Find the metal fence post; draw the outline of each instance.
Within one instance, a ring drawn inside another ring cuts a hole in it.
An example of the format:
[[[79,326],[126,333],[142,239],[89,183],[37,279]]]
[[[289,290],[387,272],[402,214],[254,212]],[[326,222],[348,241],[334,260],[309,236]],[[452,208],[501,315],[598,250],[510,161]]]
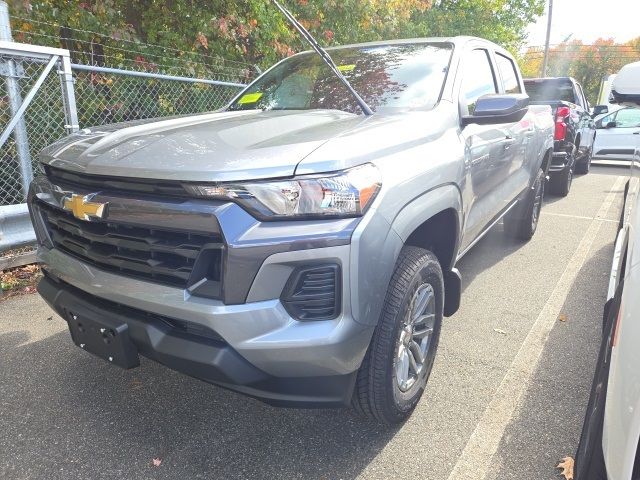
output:
[[[62,95],[66,121],[65,128],[69,134],[79,130],[79,124],[75,94],[74,80],[71,67],[70,56],[60,56],[61,69],[58,71],[62,88]]]
[[[23,194],[26,199],[29,185],[33,177],[33,173],[26,126],[24,118],[20,118],[14,129],[14,139],[19,160],[20,180]],[[7,92],[9,99],[12,116],[16,116],[22,104],[18,74],[15,61],[9,59],[7,63],[8,73],[6,80]],[[5,41],[12,41],[8,8],[7,4],[2,0],[0,0],[0,40]]]

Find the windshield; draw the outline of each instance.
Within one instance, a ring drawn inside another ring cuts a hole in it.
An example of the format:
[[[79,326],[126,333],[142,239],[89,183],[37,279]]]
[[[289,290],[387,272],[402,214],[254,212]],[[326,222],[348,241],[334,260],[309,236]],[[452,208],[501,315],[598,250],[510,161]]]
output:
[[[337,66],[358,93],[373,110],[418,108],[431,109],[438,102],[446,75],[453,46],[443,43],[419,43],[413,44],[370,46],[336,49],[329,52]],[[289,58],[266,73],[247,89],[245,93],[231,104],[230,110],[260,109],[267,110],[291,110],[334,109],[361,114],[359,106],[352,95],[317,54],[310,52]]]
[[[525,81],[525,91],[532,101],[548,102],[559,101],[566,101],[572,103],[576,103],[574,91],[571,81],[556,81],[558,80],[537,81]]]

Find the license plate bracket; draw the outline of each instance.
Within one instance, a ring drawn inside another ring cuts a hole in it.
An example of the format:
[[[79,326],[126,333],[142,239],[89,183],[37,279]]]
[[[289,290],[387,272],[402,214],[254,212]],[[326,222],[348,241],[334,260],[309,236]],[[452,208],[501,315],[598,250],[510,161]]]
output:
[[[85,350],[113,364],[126,369],[137,367],[139,363],[139,358],[137,348],[130,339],[128,325],[125,323],[106,318],[97,319],[91,316],[75,311],[67,311],[67,318],[71,336],[75,344]]]

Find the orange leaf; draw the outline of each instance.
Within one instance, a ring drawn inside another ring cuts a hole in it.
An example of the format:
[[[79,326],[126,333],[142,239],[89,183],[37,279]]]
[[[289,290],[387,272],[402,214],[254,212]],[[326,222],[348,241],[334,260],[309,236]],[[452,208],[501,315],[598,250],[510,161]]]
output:
[[[203,48],[208,49],[208,40],[206,36],[201,32],[200,31],[196,37],[196,42],[200,44]]]
[[[565,480],[574,480],[574,458],[566,456],[562,460],[556,467],[562,469],[561,475],[564,476]]]

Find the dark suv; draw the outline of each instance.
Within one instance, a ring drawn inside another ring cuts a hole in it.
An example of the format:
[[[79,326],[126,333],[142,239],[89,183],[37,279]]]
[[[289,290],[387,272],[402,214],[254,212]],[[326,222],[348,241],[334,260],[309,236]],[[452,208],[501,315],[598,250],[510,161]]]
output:
[[[580,173],[585,174],[589,172],[596,130],[594,122],[589,114],[589,106],[580,84],[574,79],[570,77],[555,77],[551,78],[536,78],[524,80],[525,88],[533,104],[551,105],[555,123],[554,148],[552,162],[549,169],[550,179],[550,191],[555,195],[566,196],[570,189],[573,173]]]

